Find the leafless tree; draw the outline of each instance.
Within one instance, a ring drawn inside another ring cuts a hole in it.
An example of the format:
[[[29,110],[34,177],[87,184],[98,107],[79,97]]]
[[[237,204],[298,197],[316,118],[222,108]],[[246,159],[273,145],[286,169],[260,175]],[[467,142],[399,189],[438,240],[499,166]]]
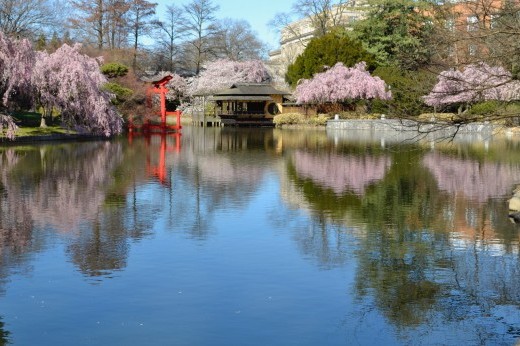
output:
[[[21,36],[28,37],[42,31],[46,28],[54,24],[55,25],[58,21],[55,15],[55,7],[61,4],[47,0],[0,0],[0,30],[8,35]]]
[[[317,35],[323,35],[327,33],[331,27],[339,26],[342,22],[342,17],[347,7],[347,0],[297,0],[293,5],[293,10],[303,18],[308,18],[316,32]]]
[[[246,21],[242,20],[225,19],[218,22],[218,34],[216,38],[216,44],[221,54],[228,59],[237,61],[244,60],[260,59],[265,55],[266,49],[266,45],[258,39],[258,38],[251,28],[250,24]]]
[[[151,25],[153,21],[152,18],[155,14],[155,10],[157,6],[157,3],[152,3],[146,0],[130,0],[130,7],[128,13],[128,18],[129,26],[131,29],[131,33],[133,41],[133,67],[135,72],[137,65],[137,55],[138,51],[139,39],[143,34],[148,34],[152,27]]]
[[[168,60],[167,64],[168,70],[173,72],[175,69],[175,59],[178,54],[179,45],[178,41],[183,37],[184,33],[180,18],[182,17],[183,10],[181,8],[174,5],[168,5],[164,14],[163,21],[156,21],[155,25],[158,30],[158,34],[156,38],[160,47],[168,52],[167,60]]]
[[[128,29],[127,14],[130,8],[130,2],[127,0],[107,0],[106,7],[106,31],[105,29],[106,38],[109,48],[114,49],[121,49],[127,41],[128,35]]]
[[[291,13],[279,13],[269,22],[272,26],[281,32],[281,40],[283,41],[287,36],[299,39],[302,44],[305,45],[305,39],[309,34],[315,36],[324,35],[332,28],[343,24],[345,20],[344,15],[347,9],[352,8],[356,5],[355,0],[297,0],[293,3]]]
[[[192,0],[191,2],[183,6],[185,14],[184,23],[184,28],[187,34],[191,38],[190,43],[193,49],[193,54],[192,61],[196,75],[199,74],[202,64],[213,51],[214,53],[214,48],[210,43],[216,33],[215,21],[216,22],[215,14],[219,7],[218,5],[214,4],[212,0]]]
[[[100,50],[104,48],[105,40],[106,19],[107,5],[106,0],[97,0],[93,1],[87,0],[73,0],[72,4],[75,10],[76,10],[74,16],[70,20],[70,26],[88,40],[88,38],[94,36],[97,47]]]

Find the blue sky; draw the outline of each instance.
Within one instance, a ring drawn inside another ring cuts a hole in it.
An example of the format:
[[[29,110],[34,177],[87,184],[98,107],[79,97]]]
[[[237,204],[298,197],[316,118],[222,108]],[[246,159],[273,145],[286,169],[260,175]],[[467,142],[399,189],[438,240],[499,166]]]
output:
[[[224,18],[241,19],[248,21],[251,25],[252,29],[258,34],[259,38],[269,45],[273,49],[278,47],[278,35],[268,26],[268,22],[279,12],[288,12],[293,2],[292,0],[214,0],[214,4],[220,5],[220,9],[216,17],[220,19]],[[191,2],[190,0],[156,0],[159,5],[157,13],[160,18],[161,12],[168,4],[174,4],[178,6]]]

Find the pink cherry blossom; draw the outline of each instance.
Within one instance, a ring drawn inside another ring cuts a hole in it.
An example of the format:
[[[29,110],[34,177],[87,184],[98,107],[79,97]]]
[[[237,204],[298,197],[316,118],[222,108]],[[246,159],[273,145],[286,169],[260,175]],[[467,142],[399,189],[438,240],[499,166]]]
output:
[[[191,95],[208,95],[223,89],[227,88],[236,83],[257,83],[268,82],[271,78],[264,64],[260,60],[242,61],[234,61],[225,59],[221,59],[210,63],[205,66],[203,71],[193,81],[190,90]]]
[[[386,100],[391,99],[391,92],[387,90],[387,86],[385,82],[378,77],[374,77],[367,71],[365,62],[360,62],[351,68],[345,67],[342,63],[338,63],[327,71],[316,74],[311,80],[304,80],[296,87],[296,97],[298,103],[311,103],[316,104],[333,102],[331,103],[343,102],[349,100],[372,99],[379,99]]]
[[[39,52],[36,57],[32,78],[32,82],[38,96],[38,100],[43,107],[59,110],[63,124],[78,131],[108,136],[119,133],[122,129],[122,119],[111,102],[111,95],[101,89],[107,80],[99,68],[100,61],[79,52],[80,45],[70,46],[65,44],[53,53]]]
[[[188,91],[188,87],[186,79],[177,74],[171,74],[172,78],[167,84],[166,87],[168,88],[168,92],[166,96],[168,100],[174,100],[179,99],[185,96],[186,95]]]
[[[490,66],[485,63],[479,63],[467,66],[463,71],[453,70],[444,71],[440,73],[437,83],[429,94],[423,97],[425,104],[432,106],[438,106],[450,104],[465,103],[472,103],[490,100],[507,101],[520,98],[520,82],[513,80],[510,72],[499,66]]]
[[[18,40],[12,39],[0,32],[0,112],[12,108],[12,99],[15,94],[29,93],[29,89],[34,58],[34,54],[30,42],[26,40]],[[17,128],[13,120],[9,115],[0,113],[0,135],[5,129],[7,138],[13,139]]]

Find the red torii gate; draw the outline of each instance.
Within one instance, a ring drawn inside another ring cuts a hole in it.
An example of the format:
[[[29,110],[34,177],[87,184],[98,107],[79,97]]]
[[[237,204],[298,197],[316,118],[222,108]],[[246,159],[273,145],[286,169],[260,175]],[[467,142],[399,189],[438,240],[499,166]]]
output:
[[[159,130],[164,133],[169,130],[178,131],[182,128],[181,123],[181,111],[167,111],[166,102],[166,94],[169,92],[166,86],[173,76],[170,72],[149,78],[142,78],[143,81],[153,84],[147,89],[146,96],[146,104],[148,109],[153,110],[153,95],[159,95],[160,99],[160,110],[159,114],[161,118],[161,124],[153,124],[147,120],[142,126],[143,132],[149,132],[152,130]],[[168,115],[172,115],[176,117],[176,125],[166,125],[166,118]],[[131,121],[130,126],[131,132],[135,127]]]

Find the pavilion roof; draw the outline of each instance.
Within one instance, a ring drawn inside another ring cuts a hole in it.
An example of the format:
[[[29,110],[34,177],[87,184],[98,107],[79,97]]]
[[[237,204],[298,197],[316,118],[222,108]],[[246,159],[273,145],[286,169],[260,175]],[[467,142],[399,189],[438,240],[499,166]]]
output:
[[[289,93],[276,89],[272,85],[264,83],[235,83],[228,89],[222,90],[212,95],[215,97],[220,96],[257,96],[280,95],[289,95]]]
[[[255,102],[264,101],[273,101],[273,100],[270,96],[258,95],[213,95],[208,98],[209,101],[257,101]]]

